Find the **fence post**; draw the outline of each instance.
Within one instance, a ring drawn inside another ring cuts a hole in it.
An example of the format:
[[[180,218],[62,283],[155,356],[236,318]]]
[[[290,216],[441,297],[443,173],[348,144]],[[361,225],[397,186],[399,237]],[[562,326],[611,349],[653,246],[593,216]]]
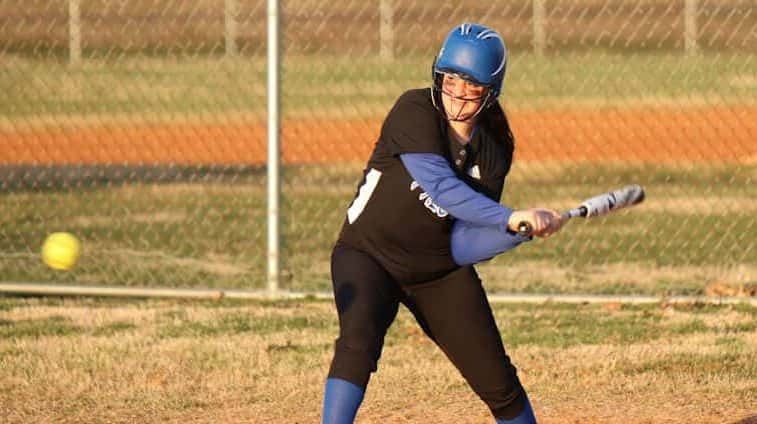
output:
[[[532,0],[533,14],[533,32],[534,40],[533,38],[534,51],[537,56],[543,56],[546,44],[545,23],[546,18],[545,5],[545,0]]]
[[[392,0],[380,0],[380,58],[383,60],[392,60],[394,57],[394,48],[393,7]]]
[[[237,20],[238,14],[238,0],[225,0],[225,11],[224,15],[225,33],[225,55],[228,57],[236,57],[238,53],[236,42],[238,33],[238,24]]]
[[[80,10],[80,6],[81,0],[69,0],[68,4],[69,8],[69,62],[72,66],[78,64],[81,60],[81,33]]]
[[[688,54],[695,54],[698,50],[698,41],[697,14],[698,4],[697,0],[685,0],[684,9],[684,42],[685,52]]]
[[[279,172],[280,159],[279,70],[279,19],[278,0],[267,0],[267,55],[268,59],[267,82],[267,113],[268,117],[267,132],[268,143],[267,162],[267,206],[268,245],[267,250],[267,289],[269,293],[274,294],[278,292],[279,288],[280,245],[279,230],[280,170]]]

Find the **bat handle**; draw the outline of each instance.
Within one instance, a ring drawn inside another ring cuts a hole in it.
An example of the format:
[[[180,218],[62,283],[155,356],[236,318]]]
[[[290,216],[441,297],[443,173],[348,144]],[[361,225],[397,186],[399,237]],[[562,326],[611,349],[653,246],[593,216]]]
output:
[[[523,237],[530,237],[533,231],[533,227],[530,222],[526,221],[521,221],[518,225],[517,229],[517,233]],[[574,209],[561,213],[563,220],[567,220],[573,217],[580,216],[586,216],[587,210],[583,205],[581,207]]]
[[[524,237],[530,237],[533,230],[532,224],[526,221],[521,221],[518,225],[517,229],[517,233],[521,236]]]

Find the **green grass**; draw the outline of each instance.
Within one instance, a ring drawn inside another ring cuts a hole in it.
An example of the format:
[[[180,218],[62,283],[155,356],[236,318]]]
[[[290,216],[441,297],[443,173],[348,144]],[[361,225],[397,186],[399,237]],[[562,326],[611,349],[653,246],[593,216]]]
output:
[[[657,304],[607,306],[591,304],[493,304],[493,311],[502,328],[503,337],[511,346],[532,345],[565,348],[578,345],[627,344],[651,342],[663,338],[705,332],[714,332],[720,334],[713,343],[735,351],[743,350],[745,346],[741,336],[757,330],[757,308],[744,304],[737,305],[683,304],[662,306]],[[153,318],[159,338],[189,337],[198,339],[250,334],[266,336],[276,333],[306,331],[336,330],[335,314],[313,314],[312,306],[319,310],[323,307],[331,308],[331,301],[291,300],[281,302],[226,300],[215,301],[153,300],[130,300],[99,298],[39,298],[19,297],[0,297],[3,313],[10,315],[31,307],[51,310],[82,309],[104,313],[109,310],[127,308],[141,314],[160,306],[160,312]],[[3,337],[10,339],[46,336],[111,335],[118,332],[141,330],[145,324],[122,319],[102,324],[76,324],[63,313],[35,319],[3,320],[0,324]],[[414,318],[403,309],[393,336],[403,338],[408,335],[401,329],[416,326]],[[744,317],[742,322],[730,325],[721,325],[716,319],[723,314],[737,314]],[[192,316],[187,310],[203,311],[203,317]],[[683,315],[685,319],[671,320],[671,312]]]
[[[138,327],[134,324],[129,322],[123,321],[116,321],[93,329],[92,335],[98,337],[111,337],[116,336],[120,333],[134,330]]]
[[[13,321],[8,321],[0,320],[0,336],[10,339],[29,338],[36,338],[54,336],[59,336],[89,334],[96,337],[111,337],[121,332],[133,330],[137,327],[133,323],[120,321],[113,322],[102,326],[97,326],[90,329],[86,329],[71,323],[69,319],[63,316],[56,315],[38,319],[32,319]]]
[[[581,345],[595,345],[612,344],[623,345],[649,342],[713,331],[723,335],[726,340],[718,339],[717,344],[738,350],[745,343],[741,336],[754,332],[756,327],[748,322],[757,316],[753,308],[740,309],[744,315],[744,322],[728,326],[714,326],[703,322],[702,317],[716,317],[725,310],[732,311],[736,308],[700,305],[690,310],[686,305],[676,306],[666,309],[656,305],[619,305],[616,310],[610,310],[600,305],[565,305],[555,304],[546,308],[542,305],[496,305],[496,315],[501,323],[503,337],[511,346],[532,345],[565,348]],[[665,313],[672,311],[686,311],[687,319],[671,323]]]
[[[44,318],[14,321],[15,322],[0,320],[0,337],[7,338],[24,338],[28,337],[35,338],[47,336],[63,336],[71,334],[80,334],[82,331],[78,326],[72,325],[66,317],[60,316],[52,316]]]
[[[752,379],[757,378],[757,366],[741,352],[724,352],[716,354],[700,355],[688,354],[670,355],[661,359],[634,366],[630,366],[623,370],[627,375],[637,375],[645,373],[656,375],[683,375],[687,374],[700,381],[704,381],[708,378],[715,376],[723,377],[723,376],[740,378],[745,377]]]
[[[115,61],[92,60],[75,67],[53,60],[31,60],[18,57],[11,59],[0,77],[4,100],[0,106],[0,116],[9,123],[61,116],[112,118],[138,116],[150,120],[188,119],[199,115],[216,119],[221,114],[235,114],[264,120],[266,105],[266,63],[262,58],[226,59],[158,58],[125,57]],[[668,104],[683,105],[709,103],[753,103],[757,95],[757,62],[753,55],[728,53],[687,56],[671,53],[640,53],[620,54],[596,50],[589,52],[566,53],[541,57],[526,53],[512,53],[504,98],[510,108],[568,107],[588,104],[609,105]],[[399,58],[389,63],[373,58],[351,58],[328,56],[298,56],[282,58],[282,109],[285,117],[301,116],[331,118],[350,116],[381,117],[401,92],[409,88],[428,85],[431,58]]]
[[[753,284],[757,250],[750,247],[757,234],[754,199],[749,196],[757,171],[755,165],[680,167],[656,166],[595,166],[563,165],[551,169],[529,168],[525,164],[515,167],[507,185],[503,203],[517,208],[538,205],[561,209],[574,206],[576,201],[631,181],[644,185],[648,200],[637,208],[600,219],[576,220],[554,238],[530,242],[479,267],[488,290],[534,293],[669,294],[703,294],[708,283]],[[266,210],[264,180],[258,178],[232,183],[146,184],[3,193],[0,220],[0,281],[52,281],[65,283],[140,286],[256,288],[265,287]],[[338,170],[327,167],[297,167],[284,170],[281,210],[282,285],[295,290],[330,290],[329,261],[330,252],[355,189],[360,170],[354,168]],[[47,233],[62,230],[74,232],[84,243],[79,265],[71,272],[57,272],[46,268],[39,258],[39,248]]]
[[[331,310],[333,302],[312,300],[260,301],[222,300],[218,301],[150,300],[130,300],[99,298],[31,298],[19,297],[0,297],[3,315],[12,315],[31,307],[43,310],[57,310],[56,314],[41,318],[0,320],[0,335],[9,340],[47,336],[74,337],[83,335],[110,336],[126,331],[143,331],[145,326],[155,326],[156,335],[162,340],[180,337],[202,339],[246,335],[267,336],[278,333],[333,331],[337,330],[336,313],[314,311]],[[614,307],[592,304],[500,304],[491,305],[507,344],[514,347],[531,345],[554,348],[567,348],[580,345],[622,345],[653,342],[657,340],[700,333],[715,333],[713,344],[726,348],[730,354],[740,353],[751,344],[742,337],[757,330],[757,308],[748,305],[674,304],[618,305]],[[98,311],[97,316],[115,308],[133,310],[136,315],[160,310],[148,323],[120,319],[103,324],[96,322],[88,324],[76,323],[64,313],[65,309]],[[390,330],[393,343],[401,343],[412,334],[405,331],[417,326],[413,317],[403,308],[396,325]],[[739,322],[723,323],[718,316],[742,316]],[[272,348],[286,350],[285,345]]]

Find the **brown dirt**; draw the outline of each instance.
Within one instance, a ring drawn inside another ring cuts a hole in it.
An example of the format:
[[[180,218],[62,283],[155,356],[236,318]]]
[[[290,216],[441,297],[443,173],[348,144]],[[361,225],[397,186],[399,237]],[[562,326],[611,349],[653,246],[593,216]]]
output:
[[[675,161],[756,163],[757,156],[757,107],[664,108],[515,112],[511,113],[512,126],[517,138],[517,156],[519,160],[670,162]],[[266,126],[264,122],[213,125],[186,123],[129,125],[125,124],[82,125],[19,131],[8,130],[0,131],[0,164],[101,164],[108,163],[131,164],[260,164],[266,162]],[[381,119],[328,120],[322,119],[300,119],[282,121],[282,157],[284,163],[364,162],[370,153],[381,125]]]

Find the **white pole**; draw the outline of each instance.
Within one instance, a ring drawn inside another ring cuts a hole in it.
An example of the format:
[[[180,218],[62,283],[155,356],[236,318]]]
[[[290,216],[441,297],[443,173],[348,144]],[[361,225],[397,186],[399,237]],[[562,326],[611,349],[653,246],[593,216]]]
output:
[[[534,51],[537,56],[540,56],[544,54],[546,44],[545,23],[546,16],[545,5],[545,0],[532,0],[533,14],[533,41]]]
[[[225,29],[225,55],[228,57],[236,57],[238,53],[236,42],[238,31],[238,24],[237,20],[238,14],[238,0],[225,0],[225,11],[224,15]]]
[[[380,0],[380,28],[379,32],[380,40],[380,58],[385,61],[392,60],[394,56],[394,42],[393,13],[394,15],[392,0]]]
[[[697,0],[685,0],[684,11],[684,24],[685,52],[688,54],[693,54],[697,52],[698,48],[698,32],[696,15],[698,7]]]
[[[81,33],[80,10],[80,6],[81,0],[69,0],[69,63],[73,65],[78,64],[81,60]]]
[[[267,290],[273,294],[279,290],[279,203],[280,193],[279,170],[280,153],[279,78],[279,31],[278,0],[268,0],[267,46],[268,64],[267,78],[268,118],[267,134],[268,138],[267,172],[268,184],[268,213],[267,217],[268,229],[268,255]]]

